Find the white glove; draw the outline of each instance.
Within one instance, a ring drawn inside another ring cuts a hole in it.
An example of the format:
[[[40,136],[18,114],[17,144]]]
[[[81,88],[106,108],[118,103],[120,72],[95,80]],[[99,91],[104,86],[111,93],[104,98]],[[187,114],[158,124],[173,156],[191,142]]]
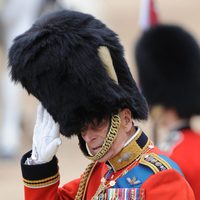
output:
[[[42,105],[40,104],[38,107],[37,112],[37,116],[36,123],[34,129],[33,139],[32,152],[31,160],[32,160],[31,164],[40,164],[45,163],[51,161],[53,157],[56,153],[58,148],[61,143],[61,141],[59,131],[59,126],[57,122],[56,124],[52,117]]]

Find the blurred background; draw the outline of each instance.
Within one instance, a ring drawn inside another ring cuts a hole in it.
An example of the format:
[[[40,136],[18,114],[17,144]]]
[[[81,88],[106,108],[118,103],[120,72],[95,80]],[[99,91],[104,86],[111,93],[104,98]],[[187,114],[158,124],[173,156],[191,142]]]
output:
[[[0,0],[0,199],[4,199],[8,200],[12,199],[19,200],[23,199],[23,186],[20,168],[20,159],[23,154],[31,149],[32,141],[32,134],[35,121],[37,101],[34,97],[30,96],[19,86],[14,86],[10,81],[8,76],[7,61],[7,56],[8,50],[12,42],[13,38],[28,29],[37,18],[45,13],[62,8],[77,10],[92,14],[105,23],[109,27],[117,33],[125,49],[125,56],[135,80],[138,81],[137,72],[133,55],[133,47],[141,33],[141,29],[139,25],[140,6],[141,4],[140,0],[73,0],[60,0],[56,1],[52,0]],[[177,0],[171,1],[165,0],[155,1],[160,21],[164,23],[174,23],[182,26],[187,30],[192,33],[195,38],[200,42],[200,28],[199,24],[200,14],[200,1],[196,0]],[[58,154],[61,178],[61,185],[70,180],[79,176],[83,172],[89,161],[84,158],[78,147],[78,143],[76,138],[68,139],[62,138],[63,143],[59,149]],[[151,118],[150,120],[139,125],[143,127],[144,131],[152,137]],[[198,126],[198,118],[196,123]]]

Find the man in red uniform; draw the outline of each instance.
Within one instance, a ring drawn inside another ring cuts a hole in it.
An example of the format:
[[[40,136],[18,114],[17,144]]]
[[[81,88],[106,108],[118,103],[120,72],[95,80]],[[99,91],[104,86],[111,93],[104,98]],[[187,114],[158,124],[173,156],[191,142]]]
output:
[[[22,86],[42,103],[38,108],[36,124],[34,130],[32,150],[23,156],[21,163],[25,187],[25,200],[51,200],[110,199],[145,199],[149,200],[156,199],[177,199],[194,200],[193,192],[176,163],[175,163],[156,148],[148,137],[140,128],[135,126],[133,120],[142,120],[147,118],[147,108],[146,101],[140,93],[132,77],[123,55],[123,50],[115,33],[108,28],[101,22],[90,15],[72,11],[61,11],[41,18],[26,32],[15,39],[14,43],[9,53],[9,61],[13,80],[21,82]],[[61,143],[59,132],[67,137],[78,135],[81,150],[87,158],[93,161],[86,169],[81,178],[72,181],[59,188],[59,175],[56,154],[57,149]]]
[[[200,114],[200,97],[199,93],[200,89],[200,50],[198,45],[194,38],[187,32],[180,27],[173,25],[156,25],[143,33],[136,46],[136,58],[142,90],[151,108],[151,113],[154,118],[155,122],[158,126],[170,130],[164,141],[160,143],[160,148],[168,153],[171,158],[176,162],[177,162],[191,186],[195,194],[196,199],[200,199],[200,160],[198,154],[200,147],[200,134],[196,131],[191,129],[190,124],[190,119],[192,116]]]

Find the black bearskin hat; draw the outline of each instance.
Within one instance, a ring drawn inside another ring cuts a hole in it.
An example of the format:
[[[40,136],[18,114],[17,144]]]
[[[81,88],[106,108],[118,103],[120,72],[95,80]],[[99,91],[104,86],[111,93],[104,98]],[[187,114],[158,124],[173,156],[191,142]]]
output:
[[[161,105],[167,108],[171,108],[175,109],[180,117],[185,118],[189,118],[193,115],[200,114],[200,94],[199,96],[200,88],[200,50],[198,45],[194,38],[187,32],[180,27],[173,25],[156,25],[143,33],[136,46],[135,53],[136,61],[138,68],[140,83],[144,95],[147,99],[147,101],[150,106]]]
[[[134,119],[146,119],[147,115],[147,108],[146,101],[140,93],[132,77],[126,62],[123,56],[123,49],[119,42],[116,34],[108,28],[100,21],[90,15],[72,11],[63,10],[55,13],[52,13],[39,19],[29,30],[15,39],[9,53],[9,65],[11,68],[11,73],[12,79],[16,82],[20,82],[25,89],[36,97],[53,117],[55,121],[60,123],[60,130],[62,134],[68,137],[79,134],[82,127],[88,123],[95,119],[99,120],[114,113],[118,112],[119,109],[127,107],[131,110]],[[105,67],[98,53],[99,48],[105,46],[109,51],[118,81],[118,84],[109,76]]]

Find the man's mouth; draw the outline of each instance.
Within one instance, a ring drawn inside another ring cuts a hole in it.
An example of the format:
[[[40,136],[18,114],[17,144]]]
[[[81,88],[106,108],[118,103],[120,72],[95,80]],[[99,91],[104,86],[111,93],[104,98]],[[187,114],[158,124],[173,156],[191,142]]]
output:
[[[96,152],[101,149],[102,145],[100,145],[98,146],[91,149]]]

